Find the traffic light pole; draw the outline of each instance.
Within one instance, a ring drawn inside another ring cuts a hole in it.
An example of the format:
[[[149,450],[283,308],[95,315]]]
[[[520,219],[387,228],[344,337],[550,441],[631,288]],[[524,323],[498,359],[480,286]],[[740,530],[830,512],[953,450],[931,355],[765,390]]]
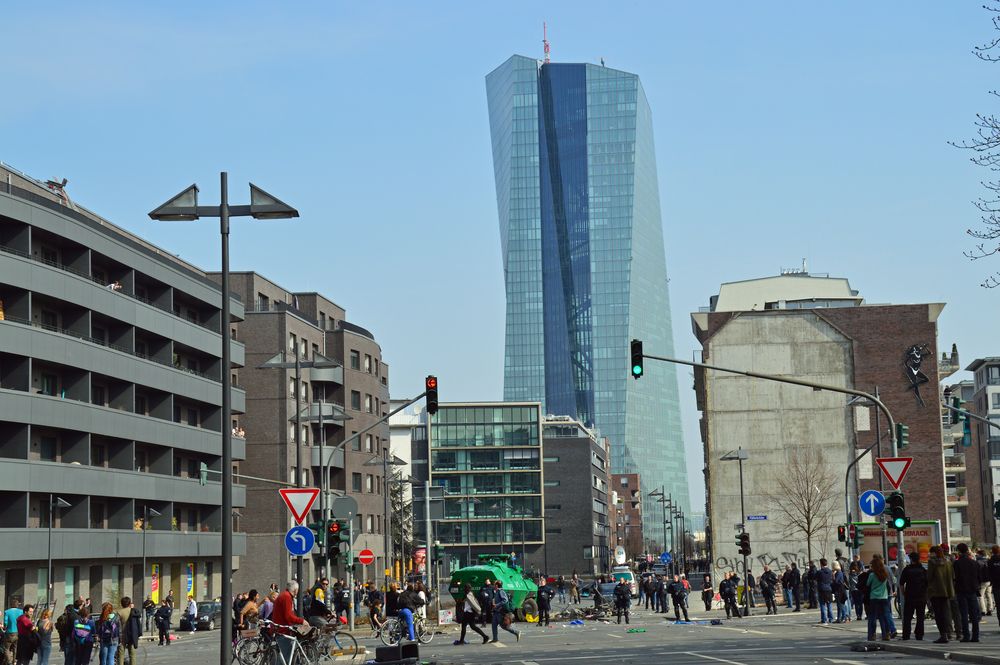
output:
[[[807,387],[817,390],[839,393],[869,399],[885,415],[888,422],[892,457],[898,456],[898,452],[895,431],[895,421],[886,405],[876,396],[866,392],[849,388],[818,383],[801,379],[723,367],[673,358],[640,353],[640,357],[709,370],[729,373],[778,382]],[[903,532],[897,531],[897,566],[900,573],[904,565]],[[857,463],[863,456],[871,451],[870,447],[853,461],[849,467]],[[849,523],[851,514],[849,495],[847,499],[847,515]],[[641,367],[637,377],[635,367],[634,357],[632,374],[637,378],[642,374]],[[632,343],[634,348],[636,343],[635,339]],[[742,521],[746,518],[744,514]]]

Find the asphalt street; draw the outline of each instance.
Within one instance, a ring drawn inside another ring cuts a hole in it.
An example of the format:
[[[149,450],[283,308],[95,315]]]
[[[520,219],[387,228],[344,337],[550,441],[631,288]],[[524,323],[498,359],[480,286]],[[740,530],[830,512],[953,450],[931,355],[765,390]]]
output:
[[[518,643],[511,634],[500,631],[500,643],[483,645],[475,632],[467,637],[468,645],[453,645],[458,629],[448,627],[429,645],[420,647],[421,660],[449,664],[488,665],[514,663],[519,665],[612,663],[621,665],[654,663],[751,665],[783,663],[837,665],[856,665],[868,663],[940,663],[940,659],[883,652],[860,653],[851,651],[850,645],[862,639],[856,631],[815,626],[819,616],[815,611],[769,617],[761,616],[728,621],[719,610],[708,613],[692,611],[692,624],[676,624],[650,612],[640,610],[634,613],[631,625],[587,621],[584,626],[571,626],[564,622],[554,622],[548,629],[530,624],[518,624],[523,636]],[[219,632],[191,634],[182,633],[170,647],[147,646],[139,665],[198,665],[218,662]],[[358,662],[373,658],[377,643],[367,638],[367,631],[361,628],[354,633],[370,653]],[[707,623],[722,614],[723,624],[714,626]],[[627,633],[628,628],[646,629],[639,633]]]

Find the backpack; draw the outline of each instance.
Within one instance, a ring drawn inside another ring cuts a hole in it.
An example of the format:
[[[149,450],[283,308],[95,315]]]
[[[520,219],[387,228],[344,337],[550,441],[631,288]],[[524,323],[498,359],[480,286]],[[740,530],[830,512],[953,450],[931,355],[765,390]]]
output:
[[[94,641],[93,630],[92,626],[89,622],[77,621],[73,626],[73,634],[75,642],[80,645],[91,643]]]
[[[98,633],[102,644],[108,644],[115,641],[118,641],[120,637],[120,624],[118,620],[110,617],[99,624]]]
[[[57,619],[55,623],[55,628],[60,640],[64,641],[68,639],[70,628],[71,627],[66,613],[62,613]]]
[[[505,613],[514,613],[514,608],[510,598],[508,594],[502,590],[500,590],[495,593],[497,593],[498,605],[502,608]]]

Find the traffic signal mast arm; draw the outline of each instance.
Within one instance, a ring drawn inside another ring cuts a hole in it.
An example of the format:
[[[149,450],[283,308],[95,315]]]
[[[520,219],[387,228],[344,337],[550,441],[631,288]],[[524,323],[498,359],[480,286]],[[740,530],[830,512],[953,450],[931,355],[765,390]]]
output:
[[[375,428],[389,421],[392,416],[398,413],[426,396],[426,391],[405,402],[395,409],[389,412],[388,414],[339,443],[335,445],[331,446],[333,450],[344,449],[346,444],[356,439]]]
[[[960,417],[964,417],[984,423],[1000,429],[1000,423],[992,421],[987,418],[974,414],[964,409],[958,408],[943,402],[942,406]]]
[[[299,487],[296,483],[244,475],[235,473],[231,476],[236,479],[249,480],[277,485],[284,487],[289,487],[294,488]],[[221,470],[208,469],[206,463],[201,463],[200,472],[200,476],[207,478],[207,474],[217,474],[221,476],[222,472]],[[334,492],[340,492],[337,490],[330,490]]]

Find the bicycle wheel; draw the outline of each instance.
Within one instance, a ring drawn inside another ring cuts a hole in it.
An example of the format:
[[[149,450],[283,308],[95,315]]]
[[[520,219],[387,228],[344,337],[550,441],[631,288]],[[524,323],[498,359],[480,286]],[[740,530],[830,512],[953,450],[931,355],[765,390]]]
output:
[[[319,663],[322,655],[322,651],[318,642],[314,640],[308,641],[300,641],[299,646],[306,660],[306,662],[312,665]]]
[[[434,631],[433,627],[428,627],[425,621],[420,621],[416,627],[416,635],[418,642],[425,645],[430,643],[434,636]]]
[[[332,660],[336,660],[343,656],[349,657],[352,662],[361,654],[361,650],[356,639],[351,633],[344,631],[338,631],[331,638],[328,651],[325,655]]]
[[[239,642],[235,651],[234,651],[237,662],[241,665],[262,665],[265,661],[265,657],[268,651],[268,646],[261,638],[255,639],[246,639]]]
[[[401,625],[397,618],[393,617],[386,620],[381,629],[380,640],[387,646],[391,646],[397,644],[401,641]]]

